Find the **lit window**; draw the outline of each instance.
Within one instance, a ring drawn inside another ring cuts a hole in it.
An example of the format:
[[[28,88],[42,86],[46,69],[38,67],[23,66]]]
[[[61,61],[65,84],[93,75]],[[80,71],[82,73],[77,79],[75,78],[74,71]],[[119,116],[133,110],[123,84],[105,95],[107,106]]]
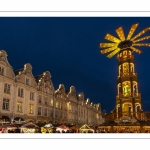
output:
[[[0,75],[4,75],[4,68],[2,67],[0,67]]]
[[[18,95],[19,97],[23,97],[23,89],[22,88],[18,88]]]
[[[29,80],[30,82],[29,78],[26,78],[26,84],[29,85]]]
[[[62,109],[62,104],[60,102],[60,109]]]
[[[4,84],[4,93],[10,94],[10,85],[8,84]]]
[[[23,104],[22,102],[17,102],[17,112],[22,112],[23,106],[22,108]]]
[[[29,104],[29,114],[33,114],[33,104]]]
[[[30,92],[30,100],[34,100],[34,93],[32,92]]]
[[[41,115],[42,114],[41,109],[41,107],[38,107],[38,115]]]
[[[51,99],[51,106],[53,106],[53,99]]]
[[[71,105],[69,105],[69,111],[71,111]]]
[[[9,110],[9,99],[5,99],[4,97],[3,102],[3,109],[5,110]]]
[[[56,102],[56,108],[58,108],[58,102]]]

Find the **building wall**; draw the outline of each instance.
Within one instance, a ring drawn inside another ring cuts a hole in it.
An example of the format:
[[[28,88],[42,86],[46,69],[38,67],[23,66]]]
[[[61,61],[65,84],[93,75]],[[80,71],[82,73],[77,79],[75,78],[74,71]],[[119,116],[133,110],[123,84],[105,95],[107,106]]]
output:
[[[10,65],[7,59],[7,53],[2,49],[0,52],[0,116],[1,118],[5,116],[9,118],[11,122],[12,120],[19,121],[19,117],[23,121],[27,122],[32,121],[38,123],[60,123],[77,124],[81,125],[86,124],[93,126],[98,125],[102,123],[102,117],[100,104],[95,104],[91,103],[89,98],[85,100],[84,97],[84,93],[77,94],[74,86],[71,86],[69,90],[66,90],[64,85],[61,83],[56,91],[51,80],[51,75],[49,71],[45,71],[40,75],[35,77],[32,73],[32,67],[30,63],[25,64],[23,68],[14,72],[13,69]],[[2,108],[4,107],[8,108],[5,104],[5,107],[2,100],[9,100],[9,107],[7,110]],[[10,88],[10,93],[5,91],[5,84],[8,84]],[[21,89],[23,92],[22,94]]]
[[[54,89],[51,79],[51,75],[49,71],[44,72],[42,75],[39,76],[37,83],[38,84],[37,91],[38,98],[37,99],[37,118],[36,122],[39,123],[37,122],[46,123],[53,122],[54,108]],[[41,110],[41,114],[39,113],[39,109]]]
[[[73,86],[70,87],[69,91],[66,91],[64,85],[62,84],[60,84],[58,89],[55,92],[55,100],[58,105],[58,108],[56,105],[56,118],[55,118],[58,123],[63,123],[67,121],[67,123],[72,124],[76,124],[80,125],[87,124],[92,126],[96,126],[102,123],[102,116],[101,111],[100,104],[96,104],[90,103],[90,99],[88,98],[86,101],[84,98],[84,93],[81,93],[77,95],[76,92],[75,87]],[[64,111],[66,114],[67,112],[67,117],[65,120],[64,116],[61,118],[59,118],[59,114],[60,114]],[[60,105],[67,106],[64,108],[60,109]]]

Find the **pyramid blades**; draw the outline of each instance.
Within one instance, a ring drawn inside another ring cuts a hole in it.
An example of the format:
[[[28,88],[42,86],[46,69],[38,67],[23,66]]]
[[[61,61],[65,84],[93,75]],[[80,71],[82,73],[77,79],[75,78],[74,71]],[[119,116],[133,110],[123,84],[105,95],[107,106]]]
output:
[[[127,37],[127,40],[131,40],[130,39],[138,26],[138,22],[137,24],[134,24],[132,25]]]
[[[122,41],[126,40],[125,39],[124,32],[122,27],[118,27],[120,28],[116,29],[116,32],[119,37],[121,40]]]
[[[146,40],[150,38],[150,36],[145,36],[145,37],[138,39],[132,42],[134,43]]]
[[[114,50],[118,47],[116,45],[115,47],[111,47],[100,51],[102,52],[100,53],[104,54]]]
[[[150,30],[150,27],[149,27],[147,28],[146,28],[140,32],[130,40],[133,41],[135,40],[133,39],[136,39],[142,35],[149,30]]]
[[[100,48],[113,47],[119,45],[116,43],[100,43]]]
[[[116,43],[122,42],[117,38],[108,33],[105,37],[105,39]]]
[[[135,43],[133,44],[131,45],[133,46],[150,46],[150,43]]]
[[[108,55],[107,56],[108,58],[112,58],[114,55],[120,51],[120,48],[117,48],[116,50],[112,52]]]
[[[142,54],[142,51],[136,48],[131,46],[130,48],[134,51],[140,54],[141,52]]]

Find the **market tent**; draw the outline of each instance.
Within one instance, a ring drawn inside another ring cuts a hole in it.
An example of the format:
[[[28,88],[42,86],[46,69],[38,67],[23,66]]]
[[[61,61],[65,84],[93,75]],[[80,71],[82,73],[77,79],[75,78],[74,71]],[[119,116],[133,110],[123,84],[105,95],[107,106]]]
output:
[[[21,127],[21,133],[37,133],[39,130],[39,126],[38,126],[32,122],[28,122],[30,123],[23,124]]]
[[[9,131],[13,131],[13,134],[17,128],[17,125],[13,124],[2,124],[4,125],[0,125],[0,130],[1,132],[8,133]]]
[[[65,131],[65,133],[68,129],[69,131],[69,127],[68,127],[64,125],[60,125],[62,126],[58,126],[56,129],[56,131],[61,131],[59,132]]]
[[[69,128],[76,131],[76,133],[78,133],[79,127],[75,125]]]
[[[91,128],[86,124],[85,124],[79,128],[79,132],[82,133],[94,133],[94,130]]]
[[[48,128],[53,128],[53,125],[49,123],[50,124],[45,124],[44,128],[45,127]]]
[[[46,124],[42,127],[41,128],[41,132],[44,133],[52,133],[53,131],[53,125],[49,123],[50,124]]]
[[[32,122],[31,122],[24,124],[20,127],[23,128],[39,128],[39,126],[38,126]]]

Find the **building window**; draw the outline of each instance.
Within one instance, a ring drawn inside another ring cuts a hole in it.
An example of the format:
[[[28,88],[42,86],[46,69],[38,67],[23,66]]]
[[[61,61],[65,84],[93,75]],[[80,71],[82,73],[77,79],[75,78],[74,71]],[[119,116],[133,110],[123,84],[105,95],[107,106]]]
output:
[[[53,110],[51,110],[50,113],[50,117],[53,117]]]
[[[33,114],[33,104],[29,104],[29,114]]]
[[[60,113],[60,118],[64,117],[63,116],[63,112]]]
[[[30,100],[34,100],[34,93],[32,92],[30,92]]]
[[[58,102],[56,102],[56,108],[58,108]]]
[[[23,103],[21,102],[17,102],[17,112],[22,112],[23,107]]]
[[[23,97],[23,92],[24,92],[22,88],[18,88],[18,95],[19,97]]]
[[[42,97],[40,96],[38,96],[38,102],[41,103],[42,103]]]
[[[10,85],[8,84],[4,84],[4,93],[10,94]]]
[[[59,116],[58,115],[58,112],[56,110],[55,112],[55,117]]]
[[[53,106],[53,99],[51,99],[51,106]]]
[[[71,111],[71,105],[69,105],[69,111]]]
[[[41,107],[38,107],[38,115],[41,115],[42,114],[41,109]]]
[[[4,68],[2,67],[0,67],[0,75],[4,75]]]
[[[45,105],[48,105],[48,101],[46,97],[45,100]]]
[[[45,107],[45,116],[47,116],[47,109]]]
[[[62,104],[60,102],[60,109],[62,109]]]
[[[29,80],[30,82],[29,78],[26,78],[26,85],[29,85]]]
[[[4,98],[3,101],[3,110],[9,110],[9,101],[11,100],[7,99]]]

